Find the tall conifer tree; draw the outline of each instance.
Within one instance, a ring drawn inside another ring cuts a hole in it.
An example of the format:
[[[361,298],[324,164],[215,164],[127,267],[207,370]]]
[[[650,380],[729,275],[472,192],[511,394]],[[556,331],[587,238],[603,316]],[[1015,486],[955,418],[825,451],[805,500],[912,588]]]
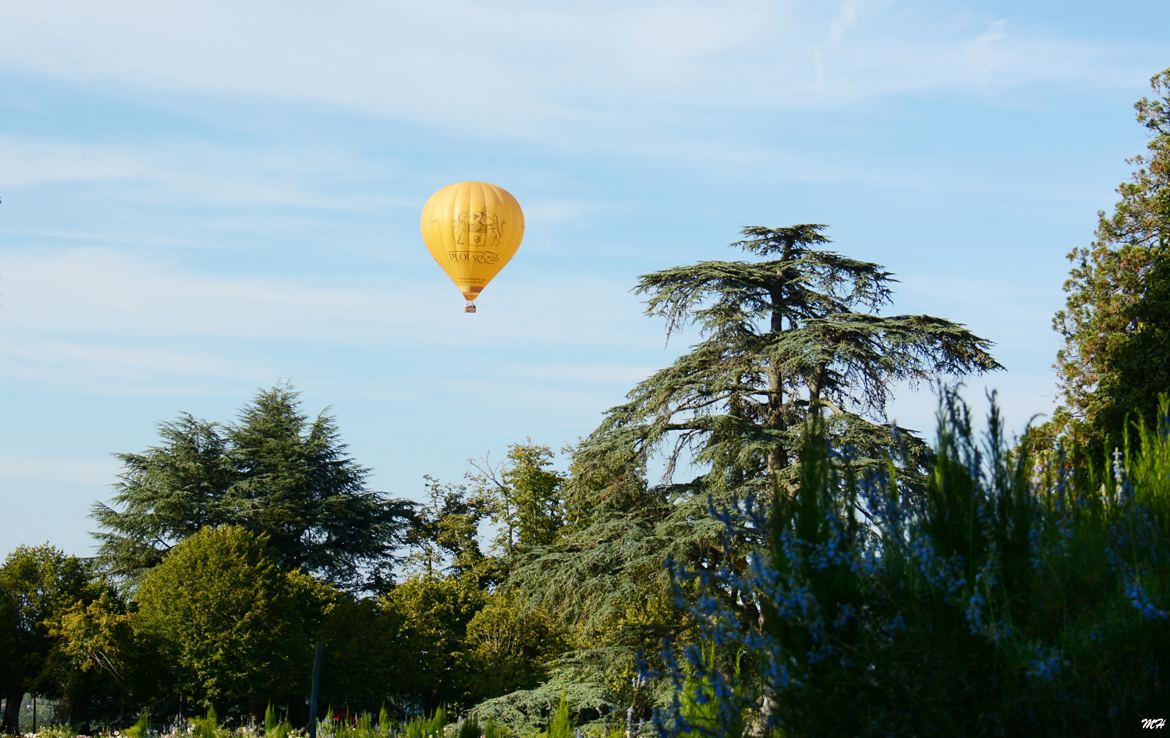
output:
[[[929,380],[937,374],[961,375],[1001,368],[988,352],[989,343],[954,322],[926,315],[881,316],[876,311],[890,303],[892,275],[880,266],[825,250],[824,225],[801,225],[775,229],[749,226],[736,246],[763,259],[746,261],[707,261],[642,276],[636,291],[649,297],[647,313],[666,318],[668,337],[690,322],[698,324],[702,339],[691,350],[632,389],[627,402],[610,410],[601,424],[577,449],[565,489],[569,523],[551,546],[538,547],[517,558],[510,581],[532,601],[560,617],[588,646],[573,656],[575,680],[603,691],[623,669],[632,669],[636,652],[654,655],[664,638],[676,640],[690,624],[671,608],[670,577],[663,565],[668,556],[690,569],[743,564],[745,550],[764,541],[725,541],[725,526],[709,514],[708,495],[723,501],[752,492],[766,496],[777,490],[783,503],[797,482],[797,462],[805,421],[813,413],[819,414],[836,442],[875,462],[900,442],[916,445],[922,462],[926,447],[906,430],[899,441],[882,417],[894,383],[904,380]],[[671,467],[689,452],[710,469],[693,480],[656,484],[645,479],[648,458],[664,447]]]
[[[395,549],[402,544],[413,519],[413,502],[390,499],[366,486],[367,471],[347,454],[334,420],[324,412],[311,420],[301,411],[298,393],[289,386],[277,386],[260,392],[241,412],[238,423],[225,427],[186,415],[160,426],[161,444],[144,452],[118,454],[123,466],[112,504],[96,503],[92,513],[101,528],[99,556],[110,572],[133,581],[161,561],[173,546],[204,528],[238,525],[253,533],[265,535],[276,562],[284,570],[301,569],[347,589],[380,588],[390,579]]]
[[[635,291],[649,296],[647,314],[666,318],[668,337],[687,323],[698,324],[702,340],[673,364],[655,373],[628,393],[628,402],[612,409],[584,446],[585,455],[633,449],[644,456],[669,441],[668,470],[672,470],[686,449],[713,468],[704,481],[709,492],[716,487],[763,491],[775,483],[788,488],[795,479],[794,464],[804,421],[813,412],[822,417],[831,436],[863,457],[877,459],[897,442],[883,416],[895,382],[920,381],[939,375],[962,375],[1002,368],[987,351],[991,344],[955,322],[927,315],[880,315],[876,312],[890,303],[892,275],[878,264],[853,259],[821,247],[829,242],[822,225],[810,224],[781,228],[747,227],[736,247],[764,258],[759,261],[707,261],[643,275]]]

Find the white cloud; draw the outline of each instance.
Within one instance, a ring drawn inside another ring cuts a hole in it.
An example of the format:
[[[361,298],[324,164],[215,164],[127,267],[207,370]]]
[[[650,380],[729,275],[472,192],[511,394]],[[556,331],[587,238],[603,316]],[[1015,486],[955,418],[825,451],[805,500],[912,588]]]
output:
[[[498,347],[526,347],[538,336],[544,350],[558,346],[600,351],[645,346],[647,335],[658,335],[658,327],[637,319],[638,303],[618,281],[571,276],[560,282],[529,273],[484,295],[479,315],[465,316],[458,293],[435,266],[432,277],[420,283],[389,273],[382,278],[320,279],[308,276],[296,280],[185,271],[166,259],[91,249],[73,249],[61,252],[0,255],[0,375],[79,386],[106,393],[188,392],[193,387],[235,379],[251,383],[271,381],[285,349],[359,352],[365,346],[421,362],[442,362],[444,353],[476,352],[487,363],[509,358]]]
[[[124,147],[87,145],[69,142],[0,136],[0,187],[9,188],[50,183],[121,179],[141,177],[148,168],[139,154]]]
[[[661,367],[636,364],[618,364],[602,363],[586,365],[552,362],[536,362],[521,364],[507,365],[505,370],[524,376],[559,383],[571,384],[580,383],[619,383],[632,388],[635,384],[644,380]]]
[[[129,1],[99,4],[76,1],[23,3],[7,10],[0,31],[0,66],[95,85],[131,85],[169,95],[182,91],[317,102],[474,134],[567,144],[587,135],[594,146],[616,136],[651,140],[680,109],[742,111],[816,105],[852,105],[864,100],[908,92],[998,89],[1031,82],[1130,83],[1147,75],[1161,49],[1058,38],[987,16],[953,15],[928,7],[889,3],[864,8],[849,0],[837,7],[752,0],[717,4],[682,1],[641,3],[634,7],[612,2],[565,6],[517,2],[490,6],[474,2],[349,4],[345,9],[309,3],[230,3],[224,0],[182,5]]]
[[[856,21],[858,14],[858,4],[857,0],[843,0],[837,13],[830,25],[828,33],[828,40],[833,43],[838,43],[843,39],[846,29]]]
[[[135,257],[96,249],[76,249],[50,254],[16,255],[0,258],[5,311],[0,312],[0,322],[8,331],[36,335],[72,335],[168,338],[187,336],[212,336],[232,339],[266,337],[275,340],[321,339],[327,336],[342,342],[358,339],[375,324],[384,327],[384,316],[399,315],[426,302],[423,296],[370,290],[360,291],[295,282],[183,272],[164,260]]]
[[[273,373],[246,361],[225,354],[217,355],[200,349],[189,350],[99,342],[84,338],[79,340],[0,339],[0,376],[24,382],[68,387],[98,395],[157,395],[196,394],[213,384],[230,383],[247,377],[254,384],[263,384]]]
[[[525,204],[524,210],[528,223],[537,222],[553,225],[579,219],[595,211],[599,207],[585,201],[566,199],[547,199]]]
[[[278,205],[307,209],[376,211],[417,205],[412,198],[392,195],[341,195],[329,193],[329,185],[341,178],[356,178],[372,168],[354,155],[319,147],[290,156],[287,149],[270,151],[254,146],[226,145],[193,140],[171,139],[120,145],[78,143],[64,140],[0,134],[0,186],[9,189],[30,185],[103,181],[122,181],[150,185],[150,189],[136,197],[137,202],[198,198],[200,202],[257,205]],[[391,163],[379,162],[381,177],[393,173]]]

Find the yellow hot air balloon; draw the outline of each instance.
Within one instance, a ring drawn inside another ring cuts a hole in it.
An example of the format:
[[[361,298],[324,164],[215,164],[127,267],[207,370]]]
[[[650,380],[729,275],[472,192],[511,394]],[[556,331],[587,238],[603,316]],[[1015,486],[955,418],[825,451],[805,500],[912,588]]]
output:
[[[424,240],[431,254],[467,299],[466,312],[475,313],[474,301],[485,287],[516,253],[524,234],[524,217],[518,202],[509,192],[495,185],[477,181],[467,181],[446,186],[432,195],[422,209],[421,229]]]

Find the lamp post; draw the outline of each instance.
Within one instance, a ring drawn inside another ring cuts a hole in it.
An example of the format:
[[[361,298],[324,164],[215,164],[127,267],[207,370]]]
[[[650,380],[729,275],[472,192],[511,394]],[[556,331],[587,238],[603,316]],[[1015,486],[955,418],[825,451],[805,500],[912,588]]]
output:
[[[323,648],[323,643],[319,639],[316,643],[314,661],[312,672],[310,700],[309,733],[309,738],[316,738],[317,716],[317,708],[320,664]]]
[[[31,704],[25,708],[31,710],[32,729],[31,729],[34,734],[37,732],[37,697],[35,693],[30,695],[31,697]],[[17,715],[17,728],[19,733],[19,712]]]

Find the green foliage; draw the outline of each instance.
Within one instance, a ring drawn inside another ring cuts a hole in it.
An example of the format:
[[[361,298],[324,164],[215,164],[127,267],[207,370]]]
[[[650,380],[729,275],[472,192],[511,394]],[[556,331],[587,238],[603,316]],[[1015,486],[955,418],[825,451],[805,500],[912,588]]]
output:
[[[649,295],[647,313],[666,318],[668,335],[690,322],[698,323],[702,340],[674,363],[633,388],[626,403],[612,409],[584,446],[585,458],[615,451],[645,454],[659,447],[667,448],[668,472],[686,451],[713,468],[704,480],[709,491],[726,488],[763,493],[775,482],[790,483],[803,420],[810,412],[826,415],[829,431],[872,459],[894,445],[882,416],[894,382],[929,378],[934,373],[962,374],[1001,368],[986,351],[989,343],[948,320],[922,315],[881,316],[857,310],[878,310],[891,302],[890,274],[880,266],[818,248],[829,241],[819,224],[784,228],[747,227],[738,247],[768,259],[764,261],[711,261],[663,270],[642,277],[636,291]]]
[[[737,657],[729,686],[726,690],[721,690],[720,685],[714,676],[717,672],[715,648],[713,644],[702,649],[705,669],[701,675],[690,669],[684,681],[679,696],[680,701],[678,735],[682,738],[697,738],[722,735],[733,736],[743,735],[745,726],[742,717],[747,705],[735,698],[741,690],[739,657]],[[722,712],[731,713],[725,716]]]
[[[485,555],[479,545],[479,525],[490,515],[492,504],[483,494],[471,494],[464,485],[444,484],[426,475],[429,503],[418,510],[417,521],[408,538],[409,543],[416,551],[407,559],[421,575],[432,578],[445,574],[459,578],[470,578],[479,582],[480,586],[488,587],[500,579],[499,560]]]
[[[550,663],[567,648],[566,635],[547,613],[527,607],[515,593],[508,590],[497,590],[467,624],[466,645],[471,668],[477,675],[473,701],[497,696],[520,689],[531,689],[547,678]]]
[[[1101,487],[1080,487],[1066,468],[1052,468],[1032,480],[1027,455],[1010,458],[994,403],[985,441],[974,438],[967,408],[950,392],[944,392],[935,460],[927,490],[902,485],[896,472],[880,477],[852,478],[838,460],[849,450],[831,447],[814,424],[801,457],[801,484],[793,506],[750,507],[746,516],[726,516],[726,525],[770,530],[767,547],[751,555],[749,569],[681,572],[679,581],[703,587],[691,613],[702,626],[701,643],[746,648],[743,679],[696,647],[686,650],[687,666],[674,671],[696,675],[681,693],[676,715],[699,705],[700,726],[674,720],[670,734],[740,735],[733,721],[745,702],[764,707],[755,716],[760,728],[780,728],[787,735],[931,735],[940,724],[962,725],[965,735],[1114,735],[1135,726],[1140,716],[1166,702],[1170,642],[1170,498],[1165,494],[1170,467],[1170,438],[1145,430],[1143,446],[1130,447]],[[759,606],[739,609],[726,593]],[[688,707],[686,694],[702,696]]]
[[[926,379],[936,372],[963,374],[1001,368],[987,352],[988,343],[955,323],[926,315],[876,315],[891,300],[891,276],[883,267],[825,250],[824,226],[802,225],[785,228],[744,228],[745,240],[733,245],[762,258],[744,261],[707,261],[643,275],[636,290],[648,297],[647,314],[665,317],[668,336],[688,323],[696,323],[702,340],[673,363],[631,389],[626,402],[610,410],[601,425],[577,448],[563,492],[566,524],[550,543],[524,551],[510,562],[510,585],[575,630],[576,641],[609,655],[599,672],[585,676],[585,683],[605,686],[605,700],[611,704],[627,698],[618,676],[632,667],[634,653],[648,654],[653,666],[661,639],[682,639],[694,623],[674,610],[664,563],[668,557],[695,567],[716,567],[727,561],[743,567],[743,553],[760,542],[759,531],[741,531],[738,538],[723,540],[724,527],[710,514],[709,498],[726,505],[734,495],[791,494],[800,480],[795,461],[805,417],[818,416],[835,441],[854,447],[862,462],[875,467],[884,452],[903,444],[919,452],[904,463],[904,474],[922,472],[926,446],[903,429],[892,430],[881,417],[892,386],[897,381]],[[660,485],[646,483],[646,460],[658,450],[665,453],[668,474]],[[674,481],[673,470],[690,459],[708,470],[690,481]]]
[[[74,674],[71,683],[76,696],[70,704],[79,717],[78,728],[84,732],[93,732],[88,723],[108,726],[119,725],[127,706],[158,707],[158,697],[170,688],[166,665],[161,662],[155,642],[134,630],[135,615],[112,587],[106,587],[92,602],[78,602],[54,619],[50,627],[61,663],[67,663]]]
[[[311,421],[301,412],[298,395],[291,387],[279,386],[258,393],[252,403],[244,407],[236,424],[224,426],[185,415],[159,428],[162,443],[142,453],[118,454],[123,466],[112,505],[97,502],[92,513],[102,530],[96,534],[101,543],[99,556],[111,573],[136,581],[145,571],[159,563],[173,546],[207,526],[238,525],[265,537],[279,567],[287,571],[302,569],[343,587],[380,587],[390,582],[394,548],[402,542],[411,519],[412,503],[388,499],[364,486],[368,472],[349,457],[334,420],[323,412]],[[364,582],[358,575],[368,569],[373,576]]]
[[[539,547],[551,545],[566,522],[564,487],[566,480],[564,475],[551,468],[554,455],[549,447],[533,444],[530,439],[526,444],[513,444],[509,446],[507,460],[497,468],[486,461],[476,467],[478,473],[471,476],[484,498],[490,501],[492,520],[500,527],[496,545],[507,557]]]
[[[213,705],[209,704],[204,718],[195,717],[192,721],[192,730],[191,734],[192,738],[226,738],[230,735],[229,731],[219,727],[218,716]]]
[[[504,729],[499,727],[493,721],[489,720],[482,726],[474,716],[469,716],[459,723],[457,734],[458,738],[508,738],[510,734]]]
[[[262,704],[270,695],[295,693],[311,662],[309,631],[325,606],[328,592],[318,583],[301,573],[283,573],[269,555],[265,539],[236,526],[204,529],[177,545],[160,565],[149,571],[138,592],[138,611],[135,626],[144,636],[154,639],[170,667],[180,693],[196,701],[229,704]]]
[[[287,738],[292,731],[292,727],[287,718],[281,718],[270,701],[265,711],[264,730],[264,738]]]
[[[1054,419],[1054,434],[1064,434],[1069,448],[1094,460],[1121,443],[1127,413],[1136,411],[1150,417],[1156,409],[1157,395],[1170,385],[1170,243],[1170,68],[1152,77],[1153,98],[1144,98],[1136,104],[1138,122],[1149,132],[1147,154],[1129,160],[1136,167],[1130,180],[1117,187],[1120,197],[1111,216],[1101,211],[1095,239],[1089,246],[1075,248],[1067,255],[1073,266],[1064,287],[1067,296],[1066,307],[1057,313],[1052,324],[1065,340],[1057,359],[1064,405]]]
[[[344,702],[350,712],[373,711],[403,692],[403,666],[417,660],[417,654],[408,649],[412,646],[403,642],[401,617],[399,611],[386,609],[379,599],[358,597],[342,592],[333,592],[319,633],[326,646],[322,659],[320,679],[320,696],[323,701]]]
[[[118,682],[125,682],[131,669],[139,665],[133,663],[135,645],[131,628],[133,617],[113,593],[107,591],[100,594],[98,598],[88,603],[78,602],[55,618],[50,628],[50,634],[56,638],[59,650],[81,670],[98,672]]]
[[[489,719],[483,728],[481,738],[510,738],[510,733],[504,728],[497,726],[494,721]]]
[[[562,475],[550,469],[553,453],[549,448],[530,444],[525,445],[515,444],[509,447],[508,464],[504,472],[504,486],[501,494],[506,512],[504,519],[509,529],[515,532],[515,546],[521,550],[550,545],[555,541],[558,531],[565,522],[561,490],[564,480]]]
[[[78,734],[71,724],[65,723],[44,727],[38,726],[38,730],[37,734],[38,738],[75,738]]]
[[[62,652],[60,640],[54,635],[54,628],[62,616],[73,608],[86,606],[100,595],[102,588],[91,583],[88,569],[82,560],[46,544],[41,546],[20,546],[8,555],[0,567],[0,667],[0,693],[6,696],[34,692],[47,697],[78,697],[77,691],[84,681],[69,657]],[[5,710],[0,726],[0,733],[18,733],[17,700],[10,699],[11,707]]]
[[[134,725],[123,730],[122,734],[128,738],[146,738],[150,728],[150,717],[148,712],[142,712]]]
[[[572,738],[573,734],[573,727],[570,716],[569,706],[566,693],[562,692],[559,702],[550,722],[547,734],[548,738]]]
[[[438,738],[442,736],[447,722],[447,716],[446,709],[440,705],[429,717],[422,716],[408,722],[405,728],[405,738]]]
[[[397,625],[396,638],[409,657],[404,663],[396,663],[395,684],[400,694],[417,700],[425,710],[433,710],[444,704],[466,704],[468,695],[476,689],[473,682],[479,677],[471,670],[466,641],[468,624],[485,603],[487,596],[475,583],[466,580],[418,577],[407,580],[390,591],[383,599],[383,608]]]
[[[606,678],[607,668],[612,668],[613,649],[580,649],[565,654],[554,667],[549,679],[533,689],[521,690],[480,702],[469,712],[479,721],[493,722],[517,736],[530,736],[539,732],[547,726],[548,719],[564,694],[576,714],[587,719],[595,719],[615,710],[614,691]]]
[[[482,734],[478,721],[473,717],[469,717],[459,723],[457,735],[458,738],[481,738]]]

